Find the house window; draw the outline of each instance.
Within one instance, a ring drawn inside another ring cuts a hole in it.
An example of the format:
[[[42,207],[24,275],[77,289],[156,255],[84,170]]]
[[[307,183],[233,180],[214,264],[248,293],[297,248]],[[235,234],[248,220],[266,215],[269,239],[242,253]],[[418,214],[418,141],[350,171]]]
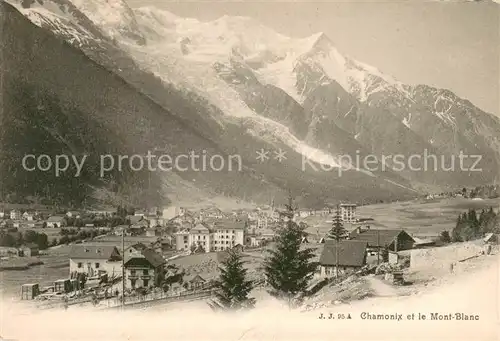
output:
[[[143,275],[148,275],[149,274],[148,270],[143,270]]]
[[[131,276],[135,276],[136,274],[136,270],[130,270],[130,274]]]
[[[148,279],[144,279],[143,282],[143,286],[146,287],[148,286],[149,280]]]
[[[132,279],[130,280],[131,284],[131,287],[134,288],[135,288],[136,284],[136,279]]]
[[[80,262],[78,262],[77,266],[78,268],[82,268],[82,263]]]
[[[95,262],[97,263],[95,263],[95,267],[97,270],[100,266],[100,263]]]

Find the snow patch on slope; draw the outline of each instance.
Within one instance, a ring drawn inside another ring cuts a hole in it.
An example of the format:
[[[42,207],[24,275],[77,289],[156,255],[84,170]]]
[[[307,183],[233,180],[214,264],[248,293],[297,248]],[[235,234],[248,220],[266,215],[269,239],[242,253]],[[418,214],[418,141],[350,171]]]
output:
[[[97,39],[90,32],[80,25],[78,24],[78,20],[71,14],[67,4],[57,4],[51,1],[44,1],[43,6],[36,2],[32,3],[28,9],[22,6],[20,1],[12,0],[7,1],[34,24],[39,27],[47,27],[56,32],[63,35],[71,43],[76,43],[80,46],[88,41]]]
[[[412,115],[413,114],[409,113],[408,117],[403,118],[403,119],[402,123],[409,128],[411,128],[410,123]]]
[[[117,38],[128,39],[133,39],[137,42],[143,39],[137,24],[134,13],[130,7],[122,0],[70,0],[73,5],[79,10],[97,26],[102,29],[103,33],[113,39]]]
[[[436,116],[438,116],[444,123],[452,126],[456,126],[456,122],[454,117],[453,116],[449,114],[448,110],[444,112],[440,112],[438,111],[434,112]]]
[[[239,96],[240,95],[224,81],[220,79],[212,68],[207,68],[205,63],[186,62],[176,51],[174,46],[162,45],[139,47],[130,44],[126,44],[129,50],[140,63],[154,71],[156,75],[180,88],[188,89],[202,95],[221,109],[228,117],[224,118],[230,121],[237,119],[249,119],[252,124],[247,129],[250,134],[269,143],[282,142],[298,153],[315,162],[333,167],[341,167],[332,155],[325,153],[318,149],[309,146],[295,137],[287,127],[270,119],[261,116],[252,111]],[[172,64],[177,66],[172,68]]]

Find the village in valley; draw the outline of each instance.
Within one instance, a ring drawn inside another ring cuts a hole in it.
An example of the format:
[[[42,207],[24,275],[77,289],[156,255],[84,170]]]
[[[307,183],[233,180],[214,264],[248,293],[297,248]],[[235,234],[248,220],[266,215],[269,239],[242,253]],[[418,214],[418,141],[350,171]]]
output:
[[[113,210],[1,209],[0,214],[2,295],[44,309],[88,305],[97,309],[161,306],[174,302],[207,301],[212,308],[220,290],[220,270],[240,262],[246,268],[242,271],[249,284],[248,296],[261,297],[278,286],[270,277],[271,251],[277,252],[284,239],[293,238],[307,261],[304,265],[306,281],[294,292],[290,292],[299,307],[307,310],[377,295],[381,290],[398,295],[407,295],[432,281],[459,271],[466,271],[468,266],[498,253],[498,238],[500,230],[499,200],[495,199],[466,198],[461,193],[450,197],[429,196],[409,202],[367,205],[344,202],[318,209],[300,209],[290,195],[288,202],[246,209],[224,210],[214,207],[199,209],[178,206],[156,207],[145,209],[120,206]],[[289,230],[299,231],[294,238]]]

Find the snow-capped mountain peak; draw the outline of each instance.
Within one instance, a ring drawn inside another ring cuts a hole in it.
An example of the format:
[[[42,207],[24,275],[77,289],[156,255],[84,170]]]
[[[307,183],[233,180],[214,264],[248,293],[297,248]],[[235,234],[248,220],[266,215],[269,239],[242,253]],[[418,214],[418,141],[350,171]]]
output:
[[[138,27],[134,13],[124,0],[68,0],[80,11],[91,20],[94,24],[102,29],[103,33],[113,39],[130,39],[139,44],[144,44],[145,40]]]

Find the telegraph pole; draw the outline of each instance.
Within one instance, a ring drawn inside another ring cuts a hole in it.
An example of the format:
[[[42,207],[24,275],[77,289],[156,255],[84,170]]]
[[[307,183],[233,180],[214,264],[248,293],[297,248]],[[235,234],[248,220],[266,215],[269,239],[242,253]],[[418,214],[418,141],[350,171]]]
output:
[[[124,266],[125,262],[125,250],[124,246],[125,244],[124,242],[125,230],[123,227],[122,234],[122,299],[121,301],[122,305],[122,309],[124,309],[125,301],[125,270]]]
[[[336,235],[336,265],[335,270],[336,274],[336,278],[338,278],[339,257],[339,249],[340,245],[339,243],[340,235]],[[340,224],[340,218],[341,220],[340,213],[339,204],[337,204],[335,218],[336,222],[335,220],[334,224]],[[340,232],[339,230],[338,233]]]
[[[377,254],[377,265],[381,264],[380,263],[380,249],[381,251],[380,244],[380,232],[381,231],[377,230],[377,249],[378,247]]]

